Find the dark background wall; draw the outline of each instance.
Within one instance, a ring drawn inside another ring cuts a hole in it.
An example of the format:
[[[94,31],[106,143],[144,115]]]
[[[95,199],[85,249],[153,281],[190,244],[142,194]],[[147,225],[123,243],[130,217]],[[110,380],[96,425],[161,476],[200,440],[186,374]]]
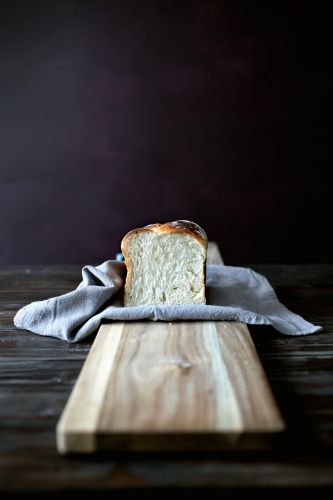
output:
[[[332,262],[332,245],[328,240],[331,224],[332,187],[329,177],[332,166],[332,66],[331,19],[321,2],[314,3],[283,1],[264,2],[190,1],[58,1],[51,2],[1,2],[0,27],[0,184],[1,230],[0,263],[93,263],[114,257],[123,235],[130,229],[149,223],[184,218],[196,221],[220,244],[226,261],[231,264],[251,262]]]

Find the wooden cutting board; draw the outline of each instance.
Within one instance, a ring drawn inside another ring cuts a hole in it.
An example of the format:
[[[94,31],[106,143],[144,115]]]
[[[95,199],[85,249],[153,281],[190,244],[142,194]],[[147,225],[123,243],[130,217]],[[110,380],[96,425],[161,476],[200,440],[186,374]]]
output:
[[[253,343],[247,325],[237,322],[188,321],[168,322],[139,321],[135,322],[114,322],[101,325],[97,335],[57,426],[57,446],[60,453],[86,453],[107,449],[130,450],[201,449],[227,448],[244,444],[251,447],[260,445],[262,436],[283,430],[284,425]],[[213,243],[209,243],[207,262],[211,264],[223,263],[218,247]]]

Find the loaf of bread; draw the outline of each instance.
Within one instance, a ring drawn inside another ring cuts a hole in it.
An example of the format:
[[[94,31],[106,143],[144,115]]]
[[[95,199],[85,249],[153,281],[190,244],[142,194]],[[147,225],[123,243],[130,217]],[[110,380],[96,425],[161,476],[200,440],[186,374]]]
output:
[[[179,220],[163,224],[157,223],[133,230],[126,234],[121,243],[121,249],[124,256],[127,269],[127,274],[125,286],[124,301],[124,306],[187,304],[206,304],[205,289],[205,265],[207,253],[207,236],[204,230],[195,223],[185,220]]]

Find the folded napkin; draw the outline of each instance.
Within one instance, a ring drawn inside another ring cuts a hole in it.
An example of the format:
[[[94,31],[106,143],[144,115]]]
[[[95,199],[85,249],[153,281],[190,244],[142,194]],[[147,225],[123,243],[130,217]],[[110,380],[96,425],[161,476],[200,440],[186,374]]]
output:
[[[314,325],[293,313],[280,303],[266,278],[250,269],[221,265],[207,265],[206,282],[207,304],[193,305],[168,305],[123,307],[123,286],[126,274],[125,262],[110,260],[96,267],[85,266],[82,271],[82,281],[74,291],[46,300],[34,302],[20,309],[13,320],[17,327],[29,330],[37,334],[56,337],[72,343],[86,338],[98,328],[102,320],[118,320],[122,321],[139,320],[167,321],[180,320],[234,320],[252,324],[271,325],[280,332],[289,335],[305,335],[320,331],[322,327]]]

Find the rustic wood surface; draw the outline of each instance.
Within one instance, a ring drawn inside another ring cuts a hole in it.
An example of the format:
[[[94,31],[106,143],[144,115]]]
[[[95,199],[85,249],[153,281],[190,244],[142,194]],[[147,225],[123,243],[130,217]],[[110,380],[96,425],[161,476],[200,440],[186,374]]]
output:
[[[308,265],[292,266],[248,265],[266,275],[272,282],[280,299],[289,307],[309,320],[322,325],[325,330],[318,334],[302,337],[286,337],[265,326],[250,327],[252,337],[287,425],[286,431],[268,443],[266,449],[241,449],[219,452],[155,453],[114,453],[97,457],[65,457],[58,455],[55,445],[55,426],[92,344],[93,337],[79,344],[70,345],[56,339],[35,335],[15,328],[12,321],[16,311],[28,302],[70,291],[81,280],[81,266],[14,266],[0,269],[0,492],[10,494],[45,493],[57,495],[61,490],[91,496],[91,490],[104,494],[120,492],[156,495],[156,488],[179,488],[183,491],[209,487],[210,492],[256,490],[257,494],[278,487],[292,490],[320,486],[321,492],[332,489],[333,481],[332,447],[333,436],[333,265]]]
[[[236,435],[243,433],[280,432],[284,427],[246,325],[238,322],[208,322],[187,322],[164,323],[141,322],[129,323],[118,322],[102,325],[60,420],[57,431],[59,452],[90,452],[100,449],[131,449],[141,450],[222,448],[238,446]]]
[[[282,431],[284,426],[251,338],[247,325],[237,322],[192,321],[160,322],[141,321],[137,322],[112,322],[101,326],[57,426],[57,446],[60,453],[81,452],[85,453],[108,449],[129,450],[147,450],[221,448],[239,446],[238,439],[240,433],[257,433]],[[209,242],[207,262],[219,264],[223,263],[217,244]]]

